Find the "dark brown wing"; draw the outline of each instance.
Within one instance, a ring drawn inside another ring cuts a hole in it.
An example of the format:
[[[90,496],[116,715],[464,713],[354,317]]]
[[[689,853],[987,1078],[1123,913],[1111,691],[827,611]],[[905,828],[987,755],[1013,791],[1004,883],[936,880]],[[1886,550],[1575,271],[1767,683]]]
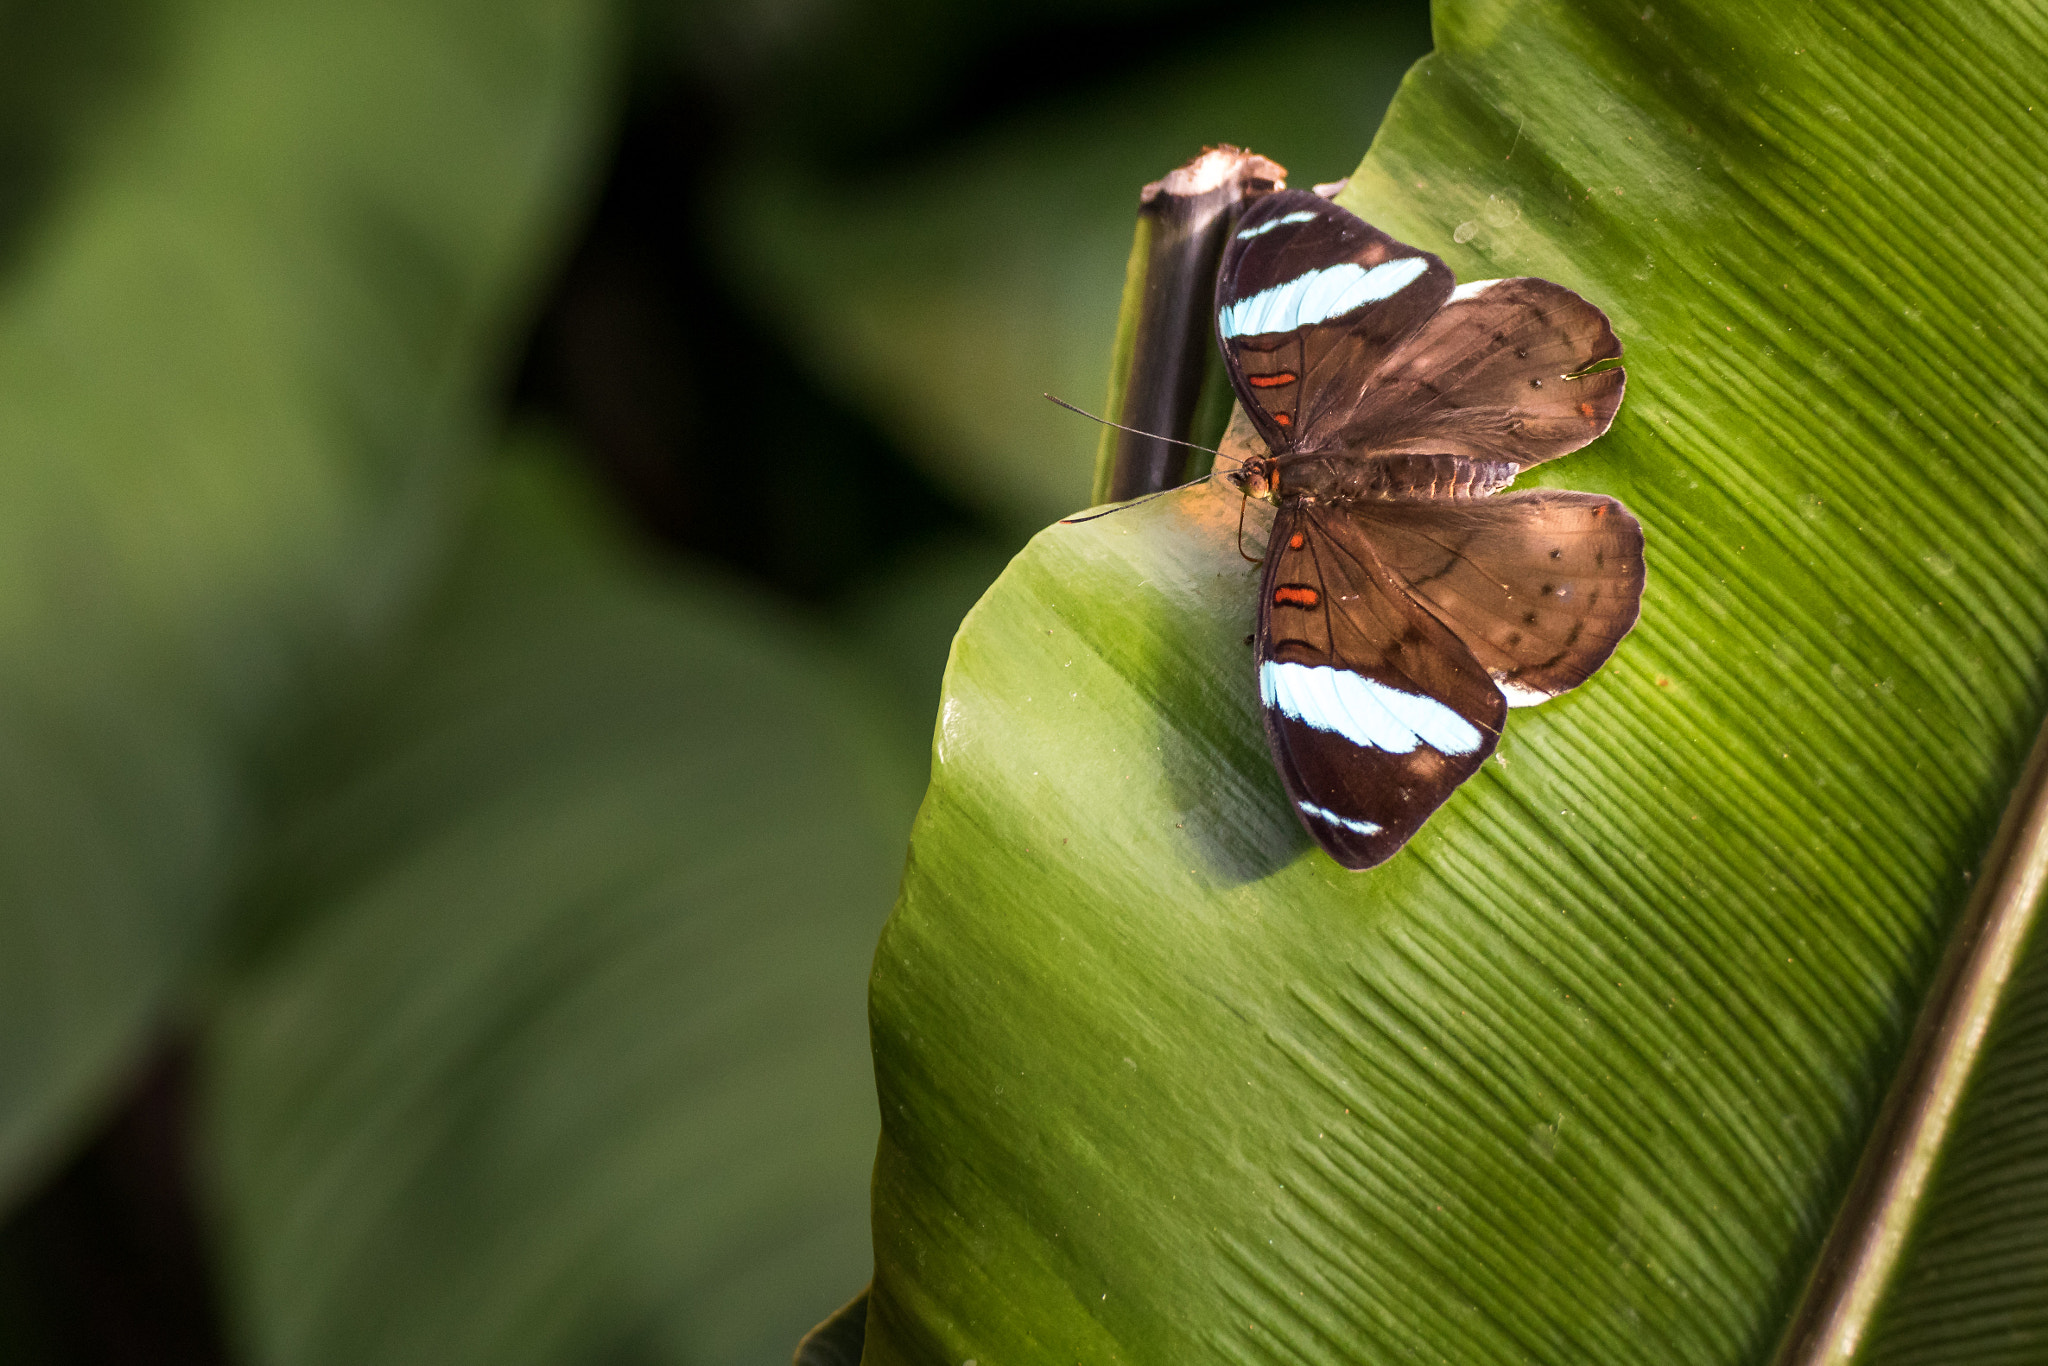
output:
[[[1616,499],[1584,493],[1542,490],[1472,500],[1361,503],[1349,509],[1388,568],[1435,618],[1457,636],[1498,684],[1510,706],[1533,705],[1578,685],[1602,665],[1636,622],[1645,579],[1642,526]]]
[[[1447,627],[1415,601],[1379,557],[1359,525],[1301,504],[1288,504],[1277,515],[1263,579],[1256,649],[1261,699],[1269,742],[1288,794],[1306,828],[1333,858],[1350,869],[1370,868],[1394,854],[1495,748],[1506,704],[1485,669]]]
[[[1355,455],[1448,454],[1486,461],[1512,460],[1526,467],[1577,450],[1606,431],[1622,400],[1625,378],[1619,367],[1580,376],[1588,366],[1620,357],[1622,350],[1603,311],[1563,286],[1539,279],[1516,278],[1459,286],[1444,306],[1386,357],[1369,379],[1362,404],[1342,422],[1341,445]]]
[[[1367,378],[1451,296],[1454,278],[1439,258],[1401,243],[1319,196],[1299,190],[1265,195],[1246,212],[1225,249],[1217,282],[1217,333],[1235,389],[1270,450],[1281,453],[1303,444],[1303,433],[1318,432],[1327,442],[1357,406]]]

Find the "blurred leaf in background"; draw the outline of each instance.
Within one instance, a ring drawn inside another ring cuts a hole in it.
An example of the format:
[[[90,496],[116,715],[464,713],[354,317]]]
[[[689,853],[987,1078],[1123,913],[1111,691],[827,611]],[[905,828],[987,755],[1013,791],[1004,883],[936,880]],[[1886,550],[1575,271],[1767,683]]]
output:
[[[531,280],[591,151],[604,17],[595,5],[360,4],[282,8],[222,2],[140,10],[148,22],[116,43],[100,98],[81,99],[67,81],[32,75],[13,96],[17,182],[0,303],[0,913],[0,1190],[18,1194],[129,1067],[205,945],[257,826],[256,753],[317,707],[326,678],[378,637],[430,567],[481,428],[517,291]],[[97,33],[124,29],[130,6],[86,6],[61,23],[10,7],[7,21],[40,40],[8,53],[26,67],[82,61]]]
[[[13,3],[0,8],[0,270],[12,270],[17,254],[39,217],[89,160],[95,141],[147,102],[160,75],[171,5],[165,0],[83,0],[71,5]]]
[[[1301,185],[1344,177],[1356,163],[1402,73],[1428,46],[1419,6],[1354,6],[1290,11],[1280,21],[1238,26],[1185,24],[1170,12],[1145,16],[1148,46],[1127,45],[1122,62],[1041,102],[1007,110],[913,158],[900,156],[835,175],[790,157],[757,156],[738,168],[715,205],[721,246],[739,274],[834,389],[863,405],[947,488],[1008,527],[1029,530],[1087,503],[1098,430],[1040,398],[1048,390],[1094,410],[1102,400],[1138,189],[1207,144],[1230,141],[1278,158]]]
[[[1294,49],[1225,4],[608,6],[593,0],[255,5],[239,0],[0,3],[0,949],[0,1186],[15,1202],[0,1236],[0,1354],[29,1362],[772,1361],[869,1275],[865,1178],[876,1124],[859,989],[895,877],[952,627],[1034,526],[1084,500],[1094,431],[1036,406],[1045,387],[1092,404],[1101,390],[1136,189],[1208,140],[1260,141],[1313,179],[1350,166],[1424,29],[1418,4],[1302,22]],[[511,418],[561,438],[519,439],[491,477],[477,471]],[[603,511],[563,460],[583,460],[617,510]],[[881,328],[903,339],[883,362],[854,356]]]
[[[616,537],[556,466],[531,452],[499,471],[447,593],[416,651],[329,734],[331,753],[278,844],[256,905],[311,924],[266,946],[225,992],[212,1028],[205,1151],[226,1212],[230,1277],[258,1360],[295,1363],[584,1361],[639,1353],[654,1361],[774,1361],[863,1279],[875,1120],[863,1014],[868,954],[899,872],[900,840],[921,776],[882,742],[859,685],[782,606],[719,575],[677,581],[620,559]]]

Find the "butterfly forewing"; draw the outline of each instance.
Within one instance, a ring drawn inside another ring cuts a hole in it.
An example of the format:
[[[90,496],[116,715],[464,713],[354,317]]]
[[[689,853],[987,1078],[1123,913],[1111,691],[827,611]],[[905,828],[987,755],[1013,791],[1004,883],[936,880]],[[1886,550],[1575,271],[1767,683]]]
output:
[[[1636,622],[1645,578],[1641,524],[1615,499],[1583,493],[1540,490],[1481,499],[1363,502],[1349,510],[1385,564],[1423,606],[1458,637],[1498,684],[1510,706],[1536,704],[1578,685],[1601,666]]]
[[[1224,252],[1218,299],[1218,333],[1235,387],[1270,450],[1294,448],[1306,430],[1335,430],[1327,419],[1353,410],[1366,379],[1449,298],[1455,281],[1440,259],[1399,242],[1312,193],[1291,190],[1264,196],[1245,213]]]
[[[1592,365],[1618,358],[1623,351],[1603,311],[1570,290],[1543,279],[1514,278],[1458,286],[1442,309],[1420,326],[1383,360],[1364,385],[1369,400],[1344,416],[1338,444],[1358,457],[1402,453],[1442,455],[1533,465],[1580,448],[1607,430],[1622,400],[1625,378],[1620,367],[1582,374]]]
[[[1506,708],[1501,693],[1469,650],[1407,592],[1356,525],[1295,503],[1279,511],[1267,556],[1257,638],[1260,693],[1269,740],[1290,799],[1309,832],[1341,865],[1368,868],[1391,856],[1495,748]]]

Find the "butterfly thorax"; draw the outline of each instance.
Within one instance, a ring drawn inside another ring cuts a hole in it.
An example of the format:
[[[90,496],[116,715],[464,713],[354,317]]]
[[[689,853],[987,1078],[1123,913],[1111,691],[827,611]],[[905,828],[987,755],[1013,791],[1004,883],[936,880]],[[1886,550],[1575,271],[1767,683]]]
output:
[[[1512,461],[1481,461],[1453,455],[1400,455],[1365,457],[1334,453],[1282,455],[1267,474],[1265,493],[1275,501],[1298,498],[1326,505],[1387,501],[1461,499],[1487,497],[1512,483],[1520,468]]]

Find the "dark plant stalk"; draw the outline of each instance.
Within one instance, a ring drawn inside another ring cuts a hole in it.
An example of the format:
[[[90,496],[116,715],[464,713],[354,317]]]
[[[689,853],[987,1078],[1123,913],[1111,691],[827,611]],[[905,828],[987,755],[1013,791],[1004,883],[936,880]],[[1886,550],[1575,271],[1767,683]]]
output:
[[[1979,1069],[1987,1036],[2037,921],[2048,876],[2048,726],[2044,726],[2006,810],[1996,839],[1922,1012],[1857,1171],[1776,1357],[1777,1366],[1842,1366],[1865,1359],[1868,1328],[1891,1290],[1911,1235],[1925,1210],[1931,1177],[1952,1133],[1961,1101]]]
[[[1093,502],[1123,501],[1170,487],[1184,479],[1187,450],[1170,442],[1192,440],[1207,397],[1220,398],[1210,438],[1220,432],[1228,396],[1210,330],[1217,269],[1227,236],[1247,198],[1284,185],[1285,167],[1227,145],[1207,150],[1163,178],[1144,187],[1120,315],[1106,415],[1136,432],[1104,428],[1099,450]]]

